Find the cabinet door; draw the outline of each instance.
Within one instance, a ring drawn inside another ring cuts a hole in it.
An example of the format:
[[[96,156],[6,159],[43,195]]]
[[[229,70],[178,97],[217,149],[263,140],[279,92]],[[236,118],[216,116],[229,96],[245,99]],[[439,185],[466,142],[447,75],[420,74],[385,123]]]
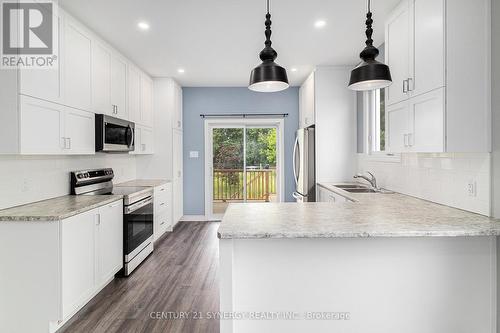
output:
[[[174,114],[173,125],[175,129],[182,130],[183,126],[182,111],[183,106],[182,105],[182,89],[178,84],[174,83]]]
[[[143,74],[140,80],[141,93],[140,98],[141,99],[140,104],[141,123],[145,125],[152,125],[152,95],[153,91],[152,82],[149,77]]]
[[[95,41],[92,45],[92,87],[93,95],[92,94],[93,111],[96,113],[113,115],[110,97],[110,90],[111,84],[110,79],[111,71],[110,73],[111,63],[111,52],[106,48]]]
[[[409,57],[410,51],[410,15],[408,2],[405,0],[399,4],[385,24],[386,31],[385,42],[385,59],[386,63],[390,68],[393,82],[386,90],[386,104],[391,105],[407,99],[408,95],[404,81],[410,78],[410,61]]]
[[[61,240],[62,244],[61,248],[62,274],[62,305],[63,317],[65,319],[80,307],[90,297],[94,290],[95,254],[95,224],[97,220],[98,210],[92,210],[87,212],[77,215],[61,221]]]
[[[444,86],[445,66],[445,37],[444,33],[445,19],[445,0],[412,0],[413,4],[414,32],[413,34],[414,38],[413,62],[414,68],[414,81],[409,84],[413,96],[419,95]]]
[[[97,274],[97,283],[100,285],[104,283],[111,278],[122,268],[123,264],[123,201],[121,200],[99,208],[99,215],[97,232],[98,238],[97,247],[98,245],[97,254],[98,267]]]
[[[173,199],[173,224],[177,223],[183,215],[183,152],[182,145],[183,143],[182,132],[175,130],[173,132]]]
[[[314,76],[313,72],[305,81],[301,88],[300,99],[300,113],[301,117],[300,122],[302,128],[310,126],[315,123],[315,89],[314,85],[315,83]]]
[[[391,105],[386,107],[386,129],[387,127],[386,136],[386,149],[390,152],[401,152],[406,151],[408,144],[408,101],[404,101],[397,104]]]
[[[134,66],[128,66],[128,78],[127,76],[128,83],[128,103],[129,119],[134,122],[140,122],[141,101],[140,94],[141,90],[140,85],[140,73]]]
[[[92,71],[91,66],[91,38],[89,33],[82,27],[70,18],[66,16],[65,21],[65,29],[64,34],[65,38],[63,63],[64,69],[64,88],[65,104],[69,106],[85,110],[91,110],[91,101],[92,97],[91,84]]]
[[[153,131],[151,128],[143,127],[141,129],[141,152],[144,154],[153,154],[154,152],[154,142]]]
[[[64,124],[65,128],[65,136],[67,139],[67,153],[72,154],[95,154],[95,114],[90,112],[66,107]]]
[[[65,141],[64,126],[64,107],[60,105],[53,103],[25,96],[20,96],[20,152],[23,154],[63,154]]]
[[[442,88],[410,99],[409,108],[409,124],[410,132],[408,135],[408,145],[413,152],[445,152],[445,126],[444,122],[445,98],[445,88]]]
[[[20,85],[20,93],[26,95],[57,103],[62,103],[61,78],[61,62],[58,60],[58,67],[53,69],[34,70],[32,69],[19,69]],[[61,46],[62,28],[61,30],[62,23],[62,19],[57,16],[58,24],[59,48],[58,59],[62,59],[60,57],[62,45]]]
[[[134,155],[141,154],[141,148],[142,150],[141,141],[141,127],[137,124],[135,125],[134,134],[134,150],[129,153]]]
[[[123,119],[128,119],[127,102],[127,63],[123,60],[115,56],[111,56],[111,104],[114,105],[114,116]]]

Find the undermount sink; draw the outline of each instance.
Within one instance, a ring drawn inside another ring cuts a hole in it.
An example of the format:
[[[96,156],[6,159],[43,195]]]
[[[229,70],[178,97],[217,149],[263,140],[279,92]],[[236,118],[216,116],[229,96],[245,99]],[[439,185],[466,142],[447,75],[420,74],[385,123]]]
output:
[[[356,188],[343,188],[344,191],[352,193],[376,193],[378,192],[370,188],[362,187],[358,187]]]
[[[336,185],[334,186],[343,189],[347,191],[347,189],[370,189],[366,187],[366,186],[354,184],[344,184],[340,185]]]

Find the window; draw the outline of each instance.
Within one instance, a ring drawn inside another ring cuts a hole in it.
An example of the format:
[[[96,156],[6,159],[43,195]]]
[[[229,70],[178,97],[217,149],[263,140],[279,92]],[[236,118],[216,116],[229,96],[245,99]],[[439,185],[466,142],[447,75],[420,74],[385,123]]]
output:
[[[385,127],[385,89],[380,89],[371,92],[373,100],[372,116],[373,128],[372,132],[369,136],[369,141],[371,141],[371,152],[381,152],[385,151]]]
[[[385,89],[379,89],[379,90],[359,92],[358,99],[358,142],[363,142],[358,147],[358,152],[368,154],[371,158],[383,161],[400,161],[400,155],[386,152],[386,132],[387,128],[386,119],[385,94]]]

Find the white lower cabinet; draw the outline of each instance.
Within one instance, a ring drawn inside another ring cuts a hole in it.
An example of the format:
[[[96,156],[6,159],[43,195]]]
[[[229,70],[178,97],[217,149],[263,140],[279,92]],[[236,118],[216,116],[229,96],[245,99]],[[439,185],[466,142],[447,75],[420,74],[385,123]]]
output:
[[[61,222],[61,238],[62,276],[61,280],[62,284],[62,319],[67,318],[79,309],[91,296],[94,290],[94,286],[95,242],[95,220],[97,220],[96,211],[91,211],[68,218]]]
[[[62,315],[59,321],[66,321],[83,306],[98,292],[105,286],[123,266],[123,203],[121,200],[102,207],[77,215],[61,221],[61,267]]]
[[[172,183],[168,183],[163,185],[155,187],[154,190],[154,241],[158,240],[164,233],[168,231],[172,231],[173,226],[172,221]]]
[[[96,284],[100,285],[106,283],[114,274],[122,268],[123,262],[123,207],[122,200],[114,203],[104,206],[99,209],[99,217],[96,230],[98,237],[96,243],[98,247],[97,254]]]
[[[95,116],[93,113],[76,109],[34,98],[26,96],[20,96],[19,146],[18,146],[20,154],[95,154]],[[17,138],[12,138],[12,140],[17,140]]]
[[[346,202],[350,201],[346,198],[324,187],[320,185],[317,186],[318,190],[317,196],[318,198],[317,202],[326,202],[333,203]]]

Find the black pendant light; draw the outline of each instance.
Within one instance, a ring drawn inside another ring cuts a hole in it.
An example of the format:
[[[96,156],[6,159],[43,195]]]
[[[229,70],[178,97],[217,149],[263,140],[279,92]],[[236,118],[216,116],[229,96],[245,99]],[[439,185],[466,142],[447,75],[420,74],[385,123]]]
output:
[[[260,53],[261,64],[252,70],[248,89],[259,92],[275,92],[287,89],[289,86],[286,70],[274,62],[277,57],[277,53],[271,46],[272,43],[270,39],[271,35],[271,16],[269,12],[269,0],[267,0],[267,11],[265,23],[266,28],[265,33],[266,38],[265,47]]]
[[[360,54],[360,58],[364,61],[351,71],[349,86],[349,89],[359,91],[374,90],[384,88],[392,84],[392,80],[389,68],[387,65],[375,60],[379,54],[379,50],[373,46],[372,33],[373,35],[372,23],[373,25],[372,15],[370,5],[370,0],[368,0],[368,10],[366,22],[366,38],[367,36],[366,46]]]

